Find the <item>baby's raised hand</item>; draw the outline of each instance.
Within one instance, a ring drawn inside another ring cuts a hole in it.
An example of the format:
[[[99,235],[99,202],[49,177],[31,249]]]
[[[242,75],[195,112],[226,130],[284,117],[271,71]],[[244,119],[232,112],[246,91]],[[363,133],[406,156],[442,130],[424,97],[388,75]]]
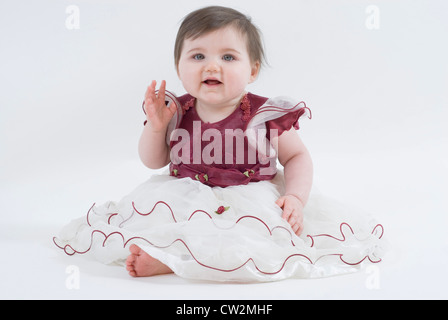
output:
[[[163,80],[160,86],[158,93],[156,93],[156,82],[157,81],[153,80],[150,86],[148,86],[145,96],[144,107],[148,123],[153,132],[161,133],[165,132],[167,128],[169,123],[176,111],[176,106],[173,102],[168,106],[166,106],[165,101],[165,95],[166,81]]]
[[[303,229],[303,209],[304,207],[302,202],[296,197],[292,195],[286,195],[279,198],[276,203],[279,207],[283,209],[282,218],[286,220],[290,225],[293,231],[299,236]]]

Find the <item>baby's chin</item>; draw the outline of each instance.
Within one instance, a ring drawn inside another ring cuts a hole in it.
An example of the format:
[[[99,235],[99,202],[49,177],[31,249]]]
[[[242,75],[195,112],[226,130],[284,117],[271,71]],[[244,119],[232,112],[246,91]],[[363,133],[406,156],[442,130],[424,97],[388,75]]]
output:
[[[233,103],[237,104],[239,102],[246,92],[245,91],[236,93],[229,94],[222,91],[207,90],[204,92],[202,92],[198,94],[195,98],[202,103],[210,105],[221,105],[226,104]]]

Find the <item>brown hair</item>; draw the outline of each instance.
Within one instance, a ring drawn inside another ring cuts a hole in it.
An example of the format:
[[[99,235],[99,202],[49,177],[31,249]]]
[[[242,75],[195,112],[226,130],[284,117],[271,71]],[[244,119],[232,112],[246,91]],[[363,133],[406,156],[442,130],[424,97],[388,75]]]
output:
[[[260,32],[258,28],[251,23],[251,18],[233,9],[219,6],[209,6],[192,12],[185,17],[178,31],[176,39],[174,51],[175,65],[177,69],[180,58],[183,45],[185,39],[195,39],[210,32],[229,26],[235,26],[242,35],[246,36],[247,46],[248,53],[252,63],[259,62],[261,66],[265,60],[265,56]]]

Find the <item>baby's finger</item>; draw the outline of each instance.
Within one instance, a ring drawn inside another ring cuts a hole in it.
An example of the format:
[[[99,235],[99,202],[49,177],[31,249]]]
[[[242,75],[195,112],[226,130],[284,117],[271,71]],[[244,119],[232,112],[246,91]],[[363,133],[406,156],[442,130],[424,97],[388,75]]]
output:
[[[283,210],[282,218],[286,220],[286,221],[290,221],[289,220],[292,214],[293,210],[289,207],[285,205],[284,209]]]
[[[156,82],[154,79],[151,84],[152,85],[149,85],[146,91],[145,95],[145,99],[148,99],[150,97],[155,98],[155,90]]]
[[[292,226],[292,228],[295,234],[299,236],[302,233],[303,229],[303,223],[298,222],[296,223]]]
[[[165,99],[166,82],[165,80],[162,80],[157,96],[157,97],[160,102],[164,103]]]
[[[293,224],[295,225],[291,225],[291,227],[294,233],[297,234],[298,229],[299,231],[300,225],[298,224]]]
[[[299,237],[302,233],[304,228],[303,222],[302,225],[301,223],[297,231],[296,232],[296,233]]]
[[[295,212],[292,212],[288,220],[288,222],[290,225],[294,225],[299,222],[295,214],[293,213]]]
[[[175,114],[177,110],[177,107],[176,102],[175,104],[172,100],[170,104],[169,102],[168,108],[172,115],[174,115]]]
[[[281,207],[279,208],[283,208],[283,206],[285,201],[285,197],[282,197],[280,198],[275,202],[277,206]]]

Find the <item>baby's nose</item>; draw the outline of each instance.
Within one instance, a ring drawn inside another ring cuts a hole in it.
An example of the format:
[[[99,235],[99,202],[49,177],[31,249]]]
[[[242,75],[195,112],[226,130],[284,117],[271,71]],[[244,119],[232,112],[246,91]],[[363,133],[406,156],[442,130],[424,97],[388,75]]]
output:
[[[214,60],[210,60],[208,64],[206,66],[205,71],[208,72],[219,72],[221,68],[220,63],[218,61]]]

